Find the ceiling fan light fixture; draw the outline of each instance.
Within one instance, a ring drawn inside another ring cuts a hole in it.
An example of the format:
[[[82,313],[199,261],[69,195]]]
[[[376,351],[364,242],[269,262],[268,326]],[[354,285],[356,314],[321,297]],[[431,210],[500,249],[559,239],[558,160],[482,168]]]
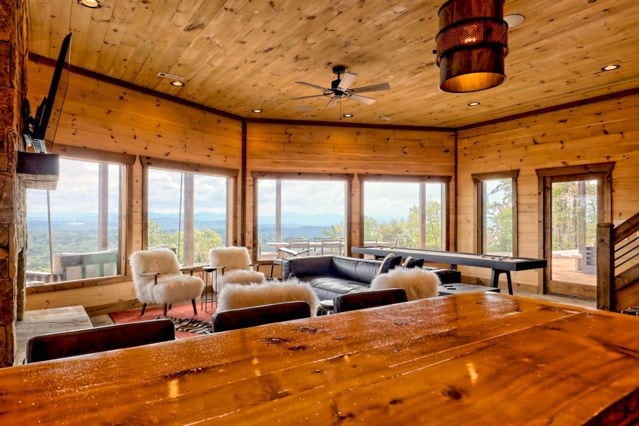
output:
[[[94,9],[103,7],[102,6],[102,1],[100,0],[77,0],[77,4],[78,3],[85,7]]]
[[[438,11],[440,29],[436,37],[437,45],[437,63],[440,68],[440,89],[445,92],[462,93],[484,90],[500,85],[506,80],[504,59],[508,52],[507,43],[508,24],[503,19],[503,0],[447,0]]]

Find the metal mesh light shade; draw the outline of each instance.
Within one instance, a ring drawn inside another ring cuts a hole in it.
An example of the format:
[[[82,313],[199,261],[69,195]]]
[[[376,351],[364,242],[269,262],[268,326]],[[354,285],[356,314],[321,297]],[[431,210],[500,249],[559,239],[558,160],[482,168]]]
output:
[[[500,85],[506,78],[504,68],[504,58],[507,54],[507,37],[508,25],[503,19],[503,0],[449,0],[439,9],[440,30],[437,35],[437,62],[440,68],[440,87],[443,91],[458,93],[479,91]]]

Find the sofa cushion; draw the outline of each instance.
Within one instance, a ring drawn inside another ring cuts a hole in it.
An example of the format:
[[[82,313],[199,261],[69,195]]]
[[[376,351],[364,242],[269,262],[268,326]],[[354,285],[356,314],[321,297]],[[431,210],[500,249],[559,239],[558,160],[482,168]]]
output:
[[[362,259],[337,256],[333,256],[329,271],[332,276],[369,284],[377,274],[380,266],[380,262],[375,260]]]
[[[370,290],[369,284],[357,281],[333,277],[323,275],[325,276],[310,276],[300,277],[300,280],[310,284],[320,300],[331,300],[338,295],[350,293]]]
[[[395,253],[390,253],[385,256],[380,265],[377,272],[377,275],[387,273],[391,270],[400,265],[403,257],[393,254]]]

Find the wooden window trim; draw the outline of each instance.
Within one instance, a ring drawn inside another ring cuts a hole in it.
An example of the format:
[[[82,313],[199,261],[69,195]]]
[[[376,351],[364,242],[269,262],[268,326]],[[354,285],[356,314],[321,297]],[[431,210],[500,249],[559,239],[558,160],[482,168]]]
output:
[[[475,249],[476,253],[483,253],[484,223],[484,210],[483,189],[484,181],[498,179],[511,179],[512,183],[512,196],[513,210],[512,215],[513,219],[512,228],[512,256],[518,256],[518,185],[519,168],[512,170],[481,173],[476,173],[471,175],[474,187],[474,205],[476,205],[474,226],[475,230]]]
[[[135,163],[137,156],[130,154],[124,154],[79,147],[54,144],[51,149],[51,152],[67,158],[81,160],[115,163],[119,163],[123,165],[131,165]]]
[[[214,166],[168,160],[145,156],[141,156],[140,161],[142,165],[142,193],[144,197],[142,205],[142,245],[143,249],[148,249],[148,172],[149,168],[160,169],[183,173],[190,173],[223,177],[227,178],[227,192],[226,203],[227,207],[226,222],[227,244],[234,245],[237,240],[237,235],[235,234],[237,213],[237,206],[235,202],[238,191],[238,182],[239,170]]]
[[[253,209],[252,213],[253,217],[253,247],[258,247],[259,243],[258,228],[258,195],[259,197],[257,180],[262,179],[299,180],[343,180],[346,185],[345,192],[345,239],[344,243],[345,247],[345,253],[349,254],[352,241],[350,230],[352,226],[351,218],[352,212],[352,205],[350,195],[353,191],[353,186],[354,174],[316,173],[308,173],[257,171],[252,171],[251,176],[253,191]],[[259,260],[259,253],[255,252],[253,261]]]
[[[452,180],[452,176],[429,175],[414,174],[408,175],[380,174],[357,174],[360,186],[359,192],[360,196],[360,216],[359,220],[360,226],[359,234],[362,240],[364,239],[364,229],[365,213],[363,208],[364,204],[364,198],[363,183],[368,181],[373,182],[387,182],[410,183],[441,183],[445,184],[443,197],[444,199],[443,214],[445,218],[444,243],[444,250],[450,250],[451,240],[450,242],[451,220],[450,212],[451,206],[450,189]]]
[[[572,166],[545,168],[535,170],[538,178],[539,210],[539,257],[542,258],[553,249],[549,236],[550,216],[552,210],[550,192],[552,182],[564,182],[576,180],[587,180],[594,179],[601,180],[597,195],[601,202],[601,208],[598,213],[598,223],[612,223],[612,174],[616,163],[614,162],[596,163]],[[551,266],[541,271],[542,285],[539,289],[539,293],[546,293],[551,279]]]
[[[57,154],[64,158],[79,161],[89,161],[105,163],[118,164],[124,169],[120,174],[120,203],[119,207],[120,239],[119,244],[120,248],[119,259],[120,269],[118,274],[105,277],[95,277],[76,280],[70,280],[26,286],[27,294],[43,293],[78,288],[113,284],[127,279],[128,263],[128,255],[131,245],[132,237],[128,231],[132,218],[131,209],[126,207],[132,205],[131,195],[132,191],[131,184],[132,168],[137,156],[129,154],[123,154],[80,147],[53,144],[49,152]]]
[[[146,174],[147,167],[183,172],[200,174],[215,175],[227,177],[237,178],[240,170],[234,169],[200,164],[176,161],[144,156],[140,156],[140,160]]]

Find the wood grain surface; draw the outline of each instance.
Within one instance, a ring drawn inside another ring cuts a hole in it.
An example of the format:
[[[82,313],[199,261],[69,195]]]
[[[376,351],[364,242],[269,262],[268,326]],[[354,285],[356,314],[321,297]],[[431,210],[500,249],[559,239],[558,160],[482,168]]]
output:
[[[630,416],[624,410],[639,400],[639,330],[634,317],[581,309],[499,294],[475,293],[435,298],[384,307],[264,326],[154,345],[0,370],[0,420],[3,424],[68,423],[167,424],[223,423],[228,424],[378,424],[384,422],[402,424],[576,424]]]

